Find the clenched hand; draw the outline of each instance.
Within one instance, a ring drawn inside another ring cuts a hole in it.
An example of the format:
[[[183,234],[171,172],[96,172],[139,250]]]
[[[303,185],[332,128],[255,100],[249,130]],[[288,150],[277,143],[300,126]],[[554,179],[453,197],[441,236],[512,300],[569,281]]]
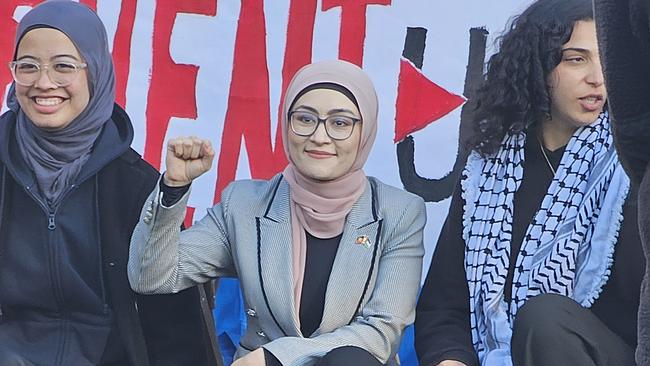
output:
[[[207,140],[192,136],[190,137],[181,137],[170,140],[167,145],[166,162],[166,171],[164,174],[164,183],[169,186],[176,187],[184,186],[189,184],[195,179],[206,172],[211,168],[215,153],[210,142]]]

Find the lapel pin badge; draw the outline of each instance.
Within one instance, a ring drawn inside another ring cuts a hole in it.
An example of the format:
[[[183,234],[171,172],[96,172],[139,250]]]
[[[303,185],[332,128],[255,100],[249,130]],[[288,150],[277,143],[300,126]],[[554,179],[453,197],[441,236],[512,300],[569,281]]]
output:
[[[355,244],[362,245],[367,248],[368,248],[371,246],[371,242],[368,236],[364,235],[361,235],[356,238]]]

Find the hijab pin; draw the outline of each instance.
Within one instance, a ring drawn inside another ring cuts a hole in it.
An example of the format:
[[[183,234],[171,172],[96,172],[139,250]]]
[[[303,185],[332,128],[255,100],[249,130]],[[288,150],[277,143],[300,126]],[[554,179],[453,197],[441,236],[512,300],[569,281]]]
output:
[[[356,238],[355,244],[362,245],[367,248],[368,248],[371,246],[371,242],[368,236],[364,235],[361,235]]]

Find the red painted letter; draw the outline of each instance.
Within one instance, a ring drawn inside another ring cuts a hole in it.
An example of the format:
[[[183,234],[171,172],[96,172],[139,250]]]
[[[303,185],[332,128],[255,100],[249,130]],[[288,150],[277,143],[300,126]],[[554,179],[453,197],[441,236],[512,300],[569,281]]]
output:
[[[317,0],[292,0],[290,6],[283,68],[282,71],[282,80],[281,97],[278,109],[278,122],[275,145],[276,151],[283,151],[283,144],[281,130],[282,108],[284,101],[284,93],[290,81],[296,72],[304,65],[311,63],[312,57],[313,34],[317,7]],[[278,154],[276,161],[276,168],[278,171],[284,168],[287,162],[286,158],[284,159]]]
[[[4,97],[5,87],[12,82],[12,77],[10,72],[6,65],[7,62],[13,59],[15,34],[17,26],[17,22],[13,18],[15,10],[18,6],[35,6],[43,0],[2,0],[0,3],[0,23],[2,30],[0,33],[0,59],[1,63],[0,72],[0,105],[4,104]]]
[[[277,171],[275,167],[275,156],[271,143],[269,83],[266,50],[266,33],[263,0],[242,0],[235,43],[232,77],[218,163],[218,174],[214,202],[219,201],[221,193],[225,186],[235,178],[242,138],[245,139],[252,177],[266,179],[274,175]],[[284,153],[276,150],[277,155]]]
[[[171,0],[158,0],[156,7],[153,36],[153,62],[146,116],[146,125],[147,133],[144,156],[153,166],[160,167],[164,139],[168,126],[171,117],[196,118],[196,108],[195,87],[198,68],[196,66],[176,64],[172,59],[169,52],[171,35],[177,13],[191,13],[216,16],[216,0],[208,0],[183,1]]]
[[[392,0],[323,0],[322,6],[323,12],[339,5],[341,8],[341,26],[339,46],[339,58],[356,64],[362,67],[363,61],[363,52],[366,30],[366,10],[368,5],[390,5]]]
[[[136,0],[122,0],[122,2],[117,29],[115,34],[112,53],[114,61],[116,78],[116,102],[124,107],[126,104],[126,92],[130,66],[131,42],[136,13]]]

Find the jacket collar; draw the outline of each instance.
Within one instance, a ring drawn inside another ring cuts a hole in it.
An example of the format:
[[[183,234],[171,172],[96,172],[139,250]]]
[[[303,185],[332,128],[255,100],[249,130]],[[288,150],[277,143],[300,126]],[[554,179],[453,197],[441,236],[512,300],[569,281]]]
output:
[[[263,216],[268,219],[278,223],[290,224],[290,191],[289,184],[280,176],[274,187],[274,192],[269,201]],[[368,180],[364,191],[352,208],[346,219],[346,228],[348,225],[358,228],[379,220],[377,216],[375,200],[371,182]]]

